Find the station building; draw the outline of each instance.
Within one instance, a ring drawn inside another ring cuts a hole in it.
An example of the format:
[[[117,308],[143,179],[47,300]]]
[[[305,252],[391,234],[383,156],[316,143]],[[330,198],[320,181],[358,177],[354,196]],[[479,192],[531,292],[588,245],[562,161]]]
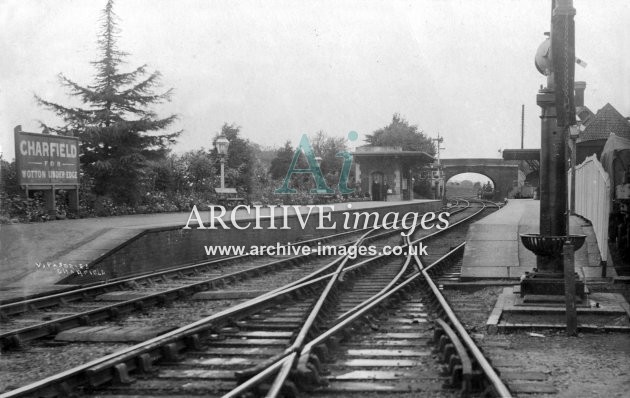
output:
[[[369,195],[372,200],[379,201],[397,201],[413,199],[413,179],[414,171],[426,166],[434,161],[433,157],[426,152],[418,151],[405,151],[399,146],[366,146],[357,147],[353,155],[355,162],[355,175],[357,190],[360,195]]]

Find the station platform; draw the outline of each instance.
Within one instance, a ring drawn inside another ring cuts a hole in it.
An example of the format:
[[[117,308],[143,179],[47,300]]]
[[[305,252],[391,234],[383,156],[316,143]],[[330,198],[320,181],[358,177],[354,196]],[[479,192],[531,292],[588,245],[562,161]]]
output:
[[[65,289],[70,286],[57,284],[78,269],[82,271],[89,269],[97,273],[86,281],[104,280],[132,273],[140,273],[209,259],[204,250],[204,244],[223,245],[264,244],[295,241],[301,237],[314,237],[320,234],[334,233],[334,230],[317,230],[312,224],[303,229],[294,228],[297,224],[295,211],[291,207],[288,212],[293,229],[257,230],[200,230],[193,228],[197,223],[191,222],[192,230],[182,230],[188,221],[191,212],[150,214],[69,220],[61,220],[37,223],[0,225],[0,300]],[[410,201],[369,201],[336,203],[323,206],[332,206],[330,219],[338,221],[337,231],[342,232],[340,218],[345,211],[375,211],[382,215],[389,211],[438,211],[442,205],[441,201],[431,200],[414,200]],[[255,216],[242,209],[233,216],[244,224]],[[210,211],[199,211],[202,221],[207,222],[210,217]],[[308,211],[306,206],[301,206],[300,213],[305,215]],[[269,214],[269,208],[263,207],[260,214]],[[229,220],[232,214],[229,210],[224,219]],[[316,206],[311,214],[319,212]],[[281,226],[281,220],[275,224]]]
[[[508,279],[517,280],[527,271],[532,271],[536,266],[536,256],[523,246],[518,234],[539,233],[539,213],[540,201],[531,199],[510,199],[503,208],[471,225],[467,235],[467,242],[463,259],[461,281],[472,281],[484,279]],[[576,271],[585,282],[597,280],[601,280],[602,268],[599,250],[593,229],[589,223],[577,216],[570,216],[569,228],[570,234],[583,234],[587,236],[586,241],[582,248],[575,253],[575,263]],[[615,269],[609,265],[606,271],[607,277],[616,277]]]

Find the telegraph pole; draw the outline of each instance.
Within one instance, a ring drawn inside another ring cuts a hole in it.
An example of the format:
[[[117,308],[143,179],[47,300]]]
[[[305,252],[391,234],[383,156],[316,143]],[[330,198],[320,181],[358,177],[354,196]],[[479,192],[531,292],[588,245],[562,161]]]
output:
[[[438,167],[440,164],[440,150],[442,150],[446,148],[441,148],[441,144],[443,141],[443,137],[441,137],[439,131],[438,134],[437,138],[434,138],[431,140],[436,141],[437,157],[437,161]]]
[[[524,149],[524,110],[525,106],[523,103],[522,107],[521,122],[521,149]]]
[[[443,175],[440,160],[440,151],[444,149],[441,145],[444,139],[440,136],[439,131],[437,138],[431,139],[436,142],[437,158],[438,179],[434,187],[435,191],[435,196],[444,199],[445,183],[443,179]]]

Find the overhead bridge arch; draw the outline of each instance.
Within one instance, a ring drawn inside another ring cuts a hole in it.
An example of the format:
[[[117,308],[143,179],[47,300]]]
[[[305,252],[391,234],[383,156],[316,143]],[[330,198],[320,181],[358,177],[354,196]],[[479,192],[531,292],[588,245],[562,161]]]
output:
[[[492,181],[495,190],[494,201],[500,201],[508,197],[509,193],[514,189],[514,183],[519,181],[519,177],[520,161],[507,161],[502,159],[466,158],[460,159],[442,159],[440,162],[443,169],[446,181],[456,175],[464,173],[476,173],[481,174],[487,177]]]

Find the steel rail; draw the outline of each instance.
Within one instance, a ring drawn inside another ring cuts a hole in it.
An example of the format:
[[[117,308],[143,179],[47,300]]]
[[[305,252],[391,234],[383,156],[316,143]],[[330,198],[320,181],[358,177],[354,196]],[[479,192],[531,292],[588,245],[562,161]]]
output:
[[[104,379],[98,379],[101,383],[114,378],[115,366],[122,363],[127,365],[132,369],[139,367],[136,360],[144,354],[149,354],[154,362],[163,356],[162,347],[171,344],[176,344],[186,338],[213,331],[220,322],[229,322],[236,316],[242,317],[261,309],[273,302],[307,287],[313,286],[325,280],[327,276],[322,276],[313,280],[277,293],[272,295],[251,299],[182,327],[165,334],[75,367],[70,369],[0,395],[0,398],[7,398],[27,396],[52,386],[68,382],[70,378],[78,378],[83,381],[96,379],[99,373],[104,374]],[[178,349],[182,347],[172,346]]]
[[[433,237],[444,232],[449,230],[453,227],[457,226],[463,223],[468,221],[481,213],[485,210],[485,206],[482,206],[478,211],[467,217],[455,222],[455,223],[449,225],[449,227],[441,230],[437,230],[431,234],[425,236],[411,242],[410,238],[406,244],[413,245],[418,243],[428,238]],[[468,205],[465,209],[471,208],[469,203]]]
[[[182,295],[190,294],[212,288],[214,284],[225,280],[236,279],[270,268],[286,264],[290,264],[297,259],[305,259],[315,256],[315,252],[307,255],[301,255],[279,260],[197,282],[173,288],[124,301],[111,304],[33,325],[0,333],[0,349],[7,349],[13,347],[18,347],[21,343],[54,334],[70,328],[87,325],[94,322],[108,319],[132,312],[140,308],[157,305],[165,300],[177,299]],[[327,265],[291,283],[261,295],[264,296],[281,291],[304,282],[324,273],[343,257],[339,257]],[[356,242],[361,242],[376,230],[371,229],[361,235]],[[394,231],[387,231],[378,235],[391,234]],[[355,243],[349,242],[345,245],[354,245]]]
[[[53,385],[60,385],[72,378],[79,379],[83,383],[87,380],[99,385],[112,379],[117,373],[132,370],[143,369],[142,361],[149,358],[149,364],[164,357],[162,349],[165,344],[177,352],[187,346],[187,343],[183,342],[184,338],[191,338],[186,340],[198,341],[199,335],[204,335],[212,332],[215,327],[223,321],[231,321],[237,316],[245,316],[264,307],[303,288],[318,285],[333,274],[328,274],[275,293],[263,295],[257,298],[246,301],[233,307],[152,339],[90,362],[1,395],[1,397],[8,397],[23,396],[33,392],[50,388],[56,389]],[[360,263],[364,265],[375,260],[375,257]],[[64,383],[67,388],[72,383]],[[353,265],[354,269],[359,265]]]
[[[380,304],[385,300],[415,281],[420,275],[419,273],[415,273],[392,289],[348,316],[340,322],[336,324],[326,331],[305,345],[301,353],[301,358],[310,353],[314,347],[322,343],[326,340],[342,330],[358,318],[363,316],[376,306]]]
[[[288,297],[299,291],[319,284],[336,273],[329,273],[279,291],[268,293],[246,301],[197,321],[146,341],[94,360],[11,391],[1,394],[0,398],[9,398],[27,396],[47,390],[57,391],[58,386],[64,386],[63,390],[87,382],[99,385],[107,382],[116,377],[121,372],[125,373],[131,370],[139,369],[166,356],[163,350],[164,346],[176,351],[182,350],[189,343],[198,344],[199,336],[210,333],[222,323],[231,322],[237,317],[243,317],[261,309],[284,297]],[[365,233],[358,239],[356,244],[362,242],[364,238],[374,230]],[[143,358],[148,358],[150,363],[142,366]],[[337,264],[339,258],[330,263]]]
[[[354,307],[338,317],[335,323],[341,321],[352,313],[357,311],[364,306],[377,299],[380,295],[384,294],[396,283],[397,283],[407,269],[408,266],[411,261],[411,257],[407,256],[404,266],[396,277],[383,289],[375,295]],[[410,239],[408,235],[406,240],[402,246],[404,247],[411,246],[411,244],[416,244],[449,230],[463,222],[465,222],[479,214],[484,208],[479,211],[453,224],[449,225],[449,227],[443,230],[439,230],[433,233],[415,240],[413,243],[409,243]],[[466,207],[461,208],[458,212],[460,212],[470,207],[470,202]],[[351,267],[345,270],[346,272],[352,269]],[[444,258],[443,256],[440,260]]]
[[[35,297],[25,299],[17,301],[6,302],[0,301],[0,313],[8,316],[27,311],[32,308],[40,309],[64,304],[74,301],[84,299],[89,294],[96,295],[113,291],[128,284],[152,281],[156,278],[178,276],[189,273],[194,275],[199,269],[226,264],[251,257],[251,255],[245,254],[226,257],[188,264],[166,269],[144,273],[128,277],[115,278],[104,283],[96,282],[83,287],[73,288],[56,293],[45,295],[39,294]],[[369,227],[329,235],[293,243],[287,243],[287,246],[302,246],[322,242],[326,242],[347,235],[362,233],[370,229]],[[297,255],[281,260],[288,261],[309,257],[304,255]],[[351,241],[344,244],[351,244]]]
[[[208,289],[212,289],[213,285],[224,280],[235,279],[246,276],[250,273],[276,266],[292,261],[292,259],[284,259],[205,280],[173,288],[124,301],[102,306],[98,308],[85,311],[22,328],[0,333],[0,348],[4,349],[14,346],[18,346],[23,342],[47,336],[71,328],[85,325],[119,316],[147,306],[157,305],[161,302],[179,298],[183,294],[191,294]],[[311,278],[326,271],[329,267],[325,266],[318,271],[306,276]],[[278,288],[271,292],[282,290],[284,288]],[[298,282],[309,279],[301,278]],[[292,283],[294,286],[300,283]]]
[[[410,256],[407,257],[401,269],[389,283],[382,289],[374,295],[366,300],[360,304],[352,308],[341,315],[334,321],[335,323],[339,322],[349,316],[353,313],[357,311],[364,306],[375,300],[379,297],[384,294],[392,288],[395,284],[399,282],[408,269],[411,262]]]
[[[258,385],[270,375],[269,368],[276,368],[281,366],[281,369],[277,375],[267,396],[272,397],[277,395],[280,391],[290,373],[299,352],[306,343],[306,339],[331,292],[340,278],[340,276],[349,259],[349,255],[345,255],[342,259],[335,272],[326,276],[331,276],[327,284],[293,342],[283,353],[274,357],[271,365],[264,365],[262,370],[258,371],[261,367],[256,367],[254,371],[258,373],[236,388],[224,395],[223,398],[232,398],[248,391]],[[361,244],[376,230],[372,230],[367,232],[363,235],[355,242],[354,247]],[[363,265],[370,261],[364,261]]]
[[[65,304],[86,299],[88,297],[119,290],[131,284],[136,284],[145,282],[154,283],[157,278],[172,277],[184,277],[188,275],[195,275],[203,268],[209,271],[209,267],[232,263],[239,260],[248,258],[253,256],[246,254],[226,257],[179,266],[162,270],[144,273],[128,277],[115,278],[104,283],[97,282],[88,284],[77,288],[68,288],[61,292],[50,294],[37,294],[33,297],[21,300],[0,301],[0,316],[10,316],[25,312],[31,309],[41,309]],[[334,239],[345,236],[374,230],[370,227],[357,229],[333,234],[297,242],[289,242],[286,246],[301,246],[313,244],[320,242],[328,242]],[[261,267],[270,266],[284,262],[303,261],[314,255],[314,252],[307,255],[297,255],[250,268],[252,272],[257,272]],[[341,244],[338,246],[348,246],[354,242],[350,241]],[[385,228],[395,228],[394,222],[385,226]],[[241,270],[247,273],[248,270]]]
[[[371,257],[344,269],[343,263],[339,266],[335,275],[329,281],[327,287],[320,297],[317,304],[300,332],[293,345],[282,354],[273,358],[270,365],[255,368],[260,371],[245,382],[223,396],[223,398],[234,398],[254,388],[265,380],[270,377],[270,368],[277,369],[281,366],[281,370],[277,374],[271,387],[267,394],[270,398],[278,396],[292,369],[295,365],[296,359],[301,358],[306,347],[313,347],[312,342],[304,343],[307,334],[310,329],[319,310],[332,286],[338,281],[340,276],[377,259],[393,256],[380,255]],[[389,296],[389,291],[396,291],[414,280],[419,274],[406,280],[393,289],[394,284],[398,282],[405,272],[412,260],[409,253],[401,269],[384,289],[337,319],[331,329],[336,331],[336,325],[343,321],[342,317],[355,319],[354,314],[363,313],[365,308],[372,308],[371,303],[377,303],[381,297]],[[435,233],[418,239],[418,242],[435,235]],[[360,241],[368,240],[371,230]],[[462,220],[462,222],[479,213],[473,215]],[[403,244],[408,247],[409,242]]]
[[[284,353],[282,357],[274,362],[259,373],[254,376],[238,386],[223,396],[223,398],[235,398],[240,396],[246,392],[254,388],[267,379],[280,369],[284,367],[284,365],[287,361],[288,354]]]
[[[383,302],[416,281],[421,277],[430,283],[432,291],[446,314],[450,314],[449,319],[459,334],[463,336],[464,342],[475,358],[498,394],[502,397],[509,398],[511,395],[494,370],[483,356],[454,314],[450,307],[433,282],[428,271],[461,250],[465,245],[465,241],[434,262],[428,267],[424,268],[417,254],[408,254],[405,264],[410,264],[412,256],[418,268],[418,271],[393,288],[372,297],[358,306],[355,311],[348,311],[338,318],[334,325],[314,339],[304,345],[299,351],[298,367],[302,365],[305,369],[312,349],[322,343]],[[277,397],[288,377],[292,368],[296,366],[294,357],[298,352],[296,351],[282,358],[272,365],[276,369],[281,366],[282,370],[277,374],[271,389],[267,393],[268,398]],[[233,398],[253,388],[265,379],[269,377],[269,373],[264,370],[246,382],[248,386],[243,386],[228,393],[222,398]],[[407,235],[407,245],[411,244],[410,237]]]
[[[299,344],[294,343],[293,347],[298,346],[299,350],[287,350],[279,357],[274,358],[274,362],[261,370],[247,381],[223,396],[223,398],[234,398],[254,388],[265,380],[270,377],[269,368],[277,369],[282,367],[276,376],[272,385],[266,396],[270,398],[278,396],[292,369],[295,365],[295,359],[299,352],[299,358],[303,358],[305,352],[310,352],[312,348],[323,340],[330,336],[340,329],[339,325],[344,325],[351,322],[386,298],[413,282],[421,273],[416,273],[394,288],[391,287],[402,277],[413,257],[408,253],[406,260],[401,269],[386,288],[340,316],[329,330],[299,348]],[[337,274],[341,275],[376,259],[385,256],[381,255],[360,262],[344,269],[340,265]],[[448,230],[475,216],[485,209],[484,205],[479,211],[449,226]],[[438,260],[434,264],[444,260],[451,254],[463,248],[462,244]],[[438,233],[434,233],[414,241],[417,243]],[[405,246],[410,246],[411,242],[408,234]],[[466,207],[458,211],[463,211],[471,206],[468,201]],[[334,284],[335,279],[331,278],[329,285]],[[302,332],[308,328],[302,328]]]
[[[416,265],[419,271],[424,277],[424,279],[428,284],[433,294],[438,301],[445,314],[456,331],[481,368],[498,395],[503,398],[508,398],[512,397],[510,392],[496,372],[479,349],[462,324],[434,282],[417,255],[413,254]],[[438,262],[434,262],[430,267],[433,267]]]
[[[334,274],[332,275],[300,330],[293,343],[287,350],[289,354],[281,370],[276,377],[267,397],[275,397],[278,393],[288,377],[297,356],[306,342],[307,337],[320,314],[322,309],[329,298],[339,279],[340,275],[349,258],[347,254],[339,265]],[[358,245],[364,239],[360,239],[354,246]]]

